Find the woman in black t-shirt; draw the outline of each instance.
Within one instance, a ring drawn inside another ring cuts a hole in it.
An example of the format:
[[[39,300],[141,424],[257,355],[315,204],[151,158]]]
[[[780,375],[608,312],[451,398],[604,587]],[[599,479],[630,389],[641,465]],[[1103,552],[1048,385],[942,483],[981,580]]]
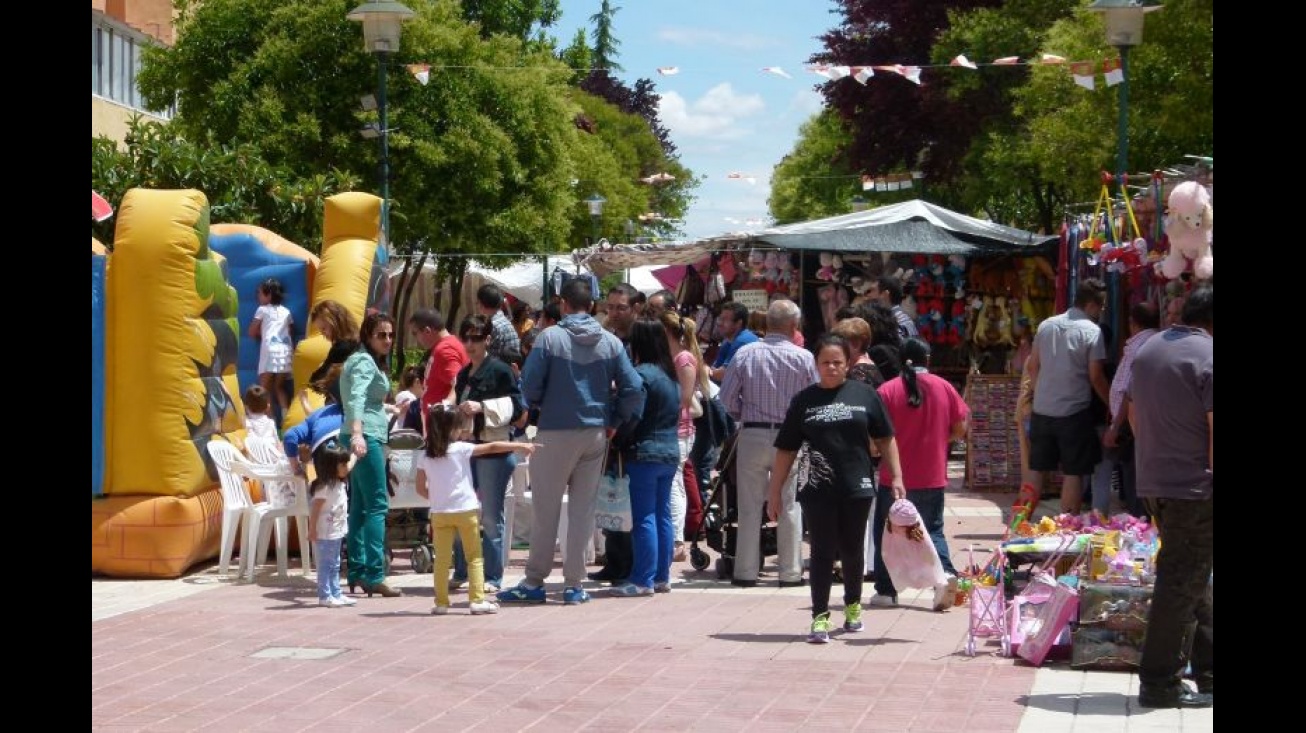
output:
[[[877,488],[871,448],[874,443],[890,473],[895,498],[906,496],[892,424],[876,391],[864,383],[847,379],[852,353],[847,341],[836,334],[825,334],[816,342],[816,362],[820,381],[796,394],[774,443],[776,451],[767,504],[771,520],[775,521],[782,487],[794,463],[798,460],[798,496],[810,532],[811,552],[809,567],[813,620],[808,642],[828,643],[830,629],[829,599],[836,556],[842,560],[844,582],[845,632],[861,631],[861,591],[865,559],[864,540],[869,512]]]

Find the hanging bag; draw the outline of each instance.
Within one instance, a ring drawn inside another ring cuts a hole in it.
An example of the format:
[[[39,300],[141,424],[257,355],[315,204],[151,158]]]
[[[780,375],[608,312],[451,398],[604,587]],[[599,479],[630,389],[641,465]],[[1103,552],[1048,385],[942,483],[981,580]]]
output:
[[[616,473],[608,473],[607,468],[607,460],[605,456],[604,471],[599,483],[595,514],[596,527],[610,531],[629,532],[633,527],[633,521],[628,476],[624,474],[621,455],[617,452]]]

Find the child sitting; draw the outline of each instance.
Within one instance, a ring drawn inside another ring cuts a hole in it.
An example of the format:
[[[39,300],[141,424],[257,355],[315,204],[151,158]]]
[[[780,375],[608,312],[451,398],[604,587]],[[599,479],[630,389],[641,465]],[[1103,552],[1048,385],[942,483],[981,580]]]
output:
[[[881,553],[884,567],[896,588],[934,588],[933,611],[942,611],[952,606],[955,600],[956,588],[956,578],[945,573],[935,547],[928,537],[916,507],[907,499],[899,499],[891,505],[883,536]]]
[[[269,414],[270,402],[269,394],[262,386],[252,385],[244,392],[243,399],[245,410],[245,427],[247,437],[255,437],[265,439],[277,444],[279,440],[276,424]]]

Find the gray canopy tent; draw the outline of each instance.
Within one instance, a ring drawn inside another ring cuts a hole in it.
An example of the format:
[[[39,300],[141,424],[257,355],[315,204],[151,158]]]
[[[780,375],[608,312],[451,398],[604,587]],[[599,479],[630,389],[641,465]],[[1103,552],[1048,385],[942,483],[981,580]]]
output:
[[[968,216],[917,199],[871,210],[769,228],[757,231],[733,233],[695,241],[652,244],[629,244],[592,248],[578,252],[586,266],[601,276],[613,271],[648,265],[690,264],[718,251],[770,246],[788,250],[815,250],[835,252],[884,252],[977,255],[1023,252],[1032,253],[1056,241],[1058,235],[1041,235]]]
[[[1058,239],[1057,235],[1041,235],[968,216],[916,199],[871,210],[775,227],[749,234],[746,238],[752,242],[769,244],[782,249],[842,252],[886,252],[975,255],[1030,250],[1046,245]]]

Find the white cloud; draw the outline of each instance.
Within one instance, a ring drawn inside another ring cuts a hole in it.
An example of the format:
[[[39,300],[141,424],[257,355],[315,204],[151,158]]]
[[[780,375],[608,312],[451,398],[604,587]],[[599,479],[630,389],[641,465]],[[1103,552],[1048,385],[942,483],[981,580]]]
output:
[[[761,113],[765,108],[765,103],[759,94],[737,94],[729,83],[722,83],[712,88],[696,101],[688,102],[678,92],[670,91],[662,94],[659,106],[659,119],[676,136],[722,139],[734,139],[744,136],[749,131],[738,124],[741,120]]]
[[[778,46],[777,42],[767,37],[754,34],[731,34],[709,29],[678,27],[665,27],[658,30],[656,36],[657,40],[673,45],[690,47],[701,46],[711,46],[741,50],[758,50]]]

